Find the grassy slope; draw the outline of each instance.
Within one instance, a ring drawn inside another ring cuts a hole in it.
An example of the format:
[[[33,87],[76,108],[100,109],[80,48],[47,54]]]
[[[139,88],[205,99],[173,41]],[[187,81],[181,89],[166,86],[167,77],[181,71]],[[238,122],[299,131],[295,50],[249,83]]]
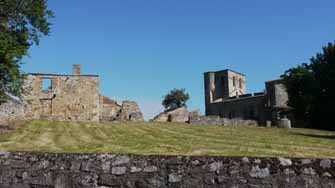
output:
[[[256,156],[261,157],[270,156],[299,157],[335,158],[335,132],[320,131],[305,129],[284,129],[257,127],[233,127],[211,126],[194,126],[183,124],[143,123],[111,124],[77,123],[60,122],[32,121],[25,126],[10,134],[0,136],[0,150],[19,151],[64,152],[87,153],[105,153],[142,154],[147,155],[151,154],[166,155],[214,155],[237,156]]]

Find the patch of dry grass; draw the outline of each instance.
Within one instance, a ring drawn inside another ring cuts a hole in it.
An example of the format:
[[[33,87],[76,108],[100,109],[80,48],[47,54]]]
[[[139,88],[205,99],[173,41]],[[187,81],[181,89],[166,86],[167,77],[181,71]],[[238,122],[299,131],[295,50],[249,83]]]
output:
[[[245,156],[270,157],[305,157],[328,158],[335,158],[335,132],[306,129],[285,129],[258,127],[233,127],[211,126],[198,126],[183,124],[161,123],[139,123],[105,124],[62,122],[33,121],[11,133],[0,136],[0,150],[19,151],[54,152],[77,153],[113,153],[130,154],[153,155],[190,155]]]

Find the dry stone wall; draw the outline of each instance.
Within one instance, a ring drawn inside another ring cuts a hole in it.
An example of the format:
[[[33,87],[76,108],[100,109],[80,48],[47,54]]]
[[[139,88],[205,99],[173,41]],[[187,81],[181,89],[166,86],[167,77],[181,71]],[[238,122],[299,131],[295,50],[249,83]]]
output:
[[[198,125],[215,125],[232,126],[252,126],[259,125],[257,121],[253,120],[234,119],[222,118],[219,116],[199,116],[195,118],[191,118],[189,123],[191,124]]]
[[[313,188],[318,187],[331,188],[335,188],[335,160],[327,159],[296,159],[280,158],[204,157],[160,156],[142,156],[99,154],[57,154],[35,153],[18,153],[0,152],[0,187],[3,188],[52,188],[154,188],[173,188],[177,187],[190,188],[217,188],[221,187],[236,188],[266,188],[270,187],[279,188]]]

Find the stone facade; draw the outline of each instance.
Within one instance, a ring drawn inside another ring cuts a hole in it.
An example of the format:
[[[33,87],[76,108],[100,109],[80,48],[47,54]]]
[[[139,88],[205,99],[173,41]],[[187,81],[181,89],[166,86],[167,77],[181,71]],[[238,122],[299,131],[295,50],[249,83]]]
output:
[[[188,188],[216,188],[227,187],[252,188],[250,187],[267,188],[271,187],[278,188],[313,188],[320,187],[335,188],[335,160],[329,159],[306,159],[272,158],[222,157],[198,157],[176,156],[144,156],[122,155],[100,154],[58,154],[36,153],[11,153],[3,151],[0,154],[0,188],[29,188],[33,187],[76,188],[173,188],[181,187]]]
[[[288,109],[291,109],[287,106],[288,96],[283,80],[266,81],[266,88],[265,92],[249,94],[246,93],[246,76],[231,70],[223,70],[225,71],[211,72],[204,73],[205,87],[206,116],[219,116],[223,118],[246,120],[255,120],[261,124],[265,125],[267,121],[276,126],[284,116]]]
[[[224,71],[213,72],[209,72],[205,73],[205,80],[206,104],[221,102],[232,97],[233,97],[246,94],[246,79],[245,75],[242,74],[231,70],[222,70]]]
[[[42,119],[64,121],[90,121],[97,122],[101,120],[106,121],[120,120],[121,121],[138,121],[143,120],[143,115],[140,110],[138,104],[134,102],[125,101],[122,106],[119,105],[114,101],[106,97],[100,96],[99,85],[99,75],[81,75],[81,65],[73,65],[73,71],[71,75],[61,74],[38,74],[34,73],[25,75],[25,81],[23,85],[23,90],[21,99],[15,100],[12,98],[6,103],[0,106],[0,121],[13,117],[17,119],[31,120],[32,119]]]
[[[66,121],[99,121],[99,77],[95,75],[79,75],[81,74],[73,75],[45,74],[27,74],[23,89],[22,99],[24,103],[25,117],[27,119],[44,119]],[[50,84],[45,89],[45,84]]]

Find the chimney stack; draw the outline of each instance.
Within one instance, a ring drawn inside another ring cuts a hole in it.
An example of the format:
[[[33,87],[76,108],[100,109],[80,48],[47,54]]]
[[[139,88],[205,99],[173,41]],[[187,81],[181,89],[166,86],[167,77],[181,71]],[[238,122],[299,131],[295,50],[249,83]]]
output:
[[[72,74],[75,75],[80,75],[81,73],[81,65],[79,64],[75,64],[73,65]]]

